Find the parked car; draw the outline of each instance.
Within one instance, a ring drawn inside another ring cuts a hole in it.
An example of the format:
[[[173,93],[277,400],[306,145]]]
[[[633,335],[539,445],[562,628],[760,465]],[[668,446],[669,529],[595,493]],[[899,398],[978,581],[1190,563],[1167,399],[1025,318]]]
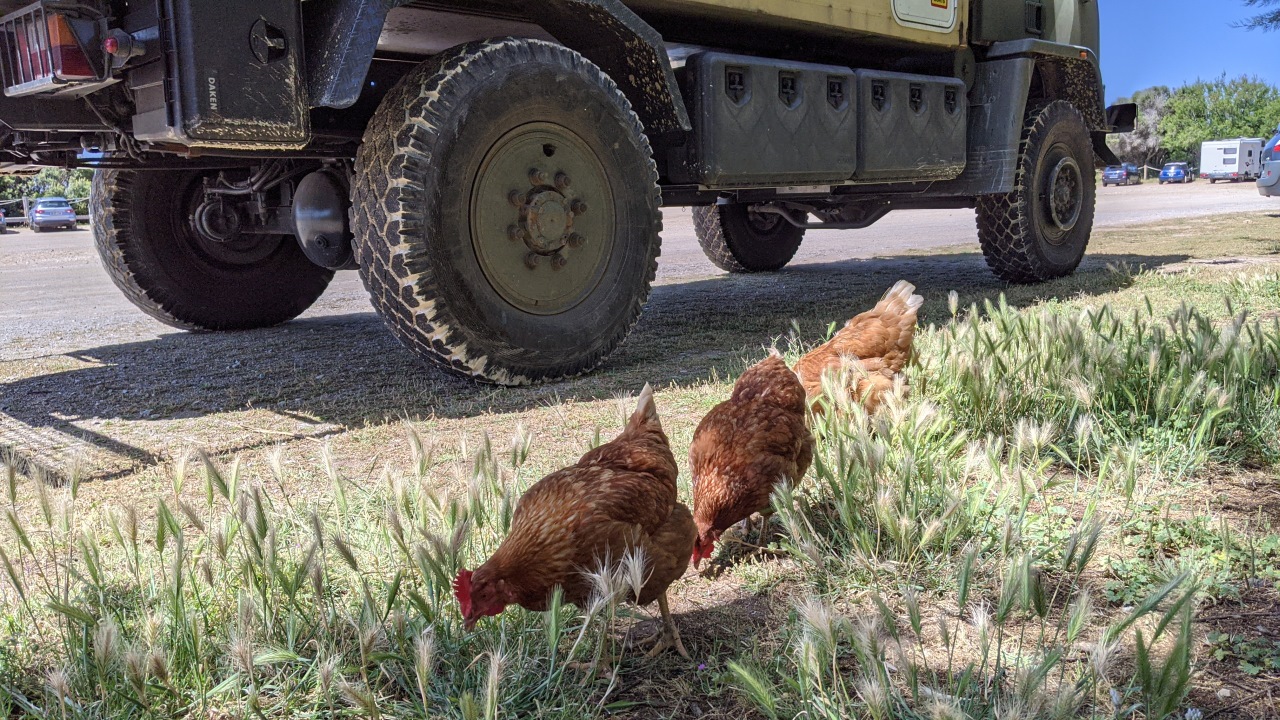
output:
[[[1120,165],[1108,166],[1103,170],[1102,183],[1104,187],[1111,185],[1129,185],[1141,183],[1141,173],[1139,168],[1135,165],[1131,163],[1124,163]]]
[[[59,228],[74,229],[76,220],[75,212],[68,200],[60,197],[37,199],[30,212],[29,224],[34,232],[38,232],[52,228]]]
[[[1193,182],[1195,177],[1194,173],[1188,164],[1184,162],[1171,162],[1165,164],[1162,169],[1159,176],[1159,184],[1171,183],[1175,182],[1180,183],[1186,183]]]
[[[1275,134],[1266,144],[1261,151],[1262,167],[1261,173],[1256,183],[1260,195],[1267,197],[1280,196],[1280,126]]]

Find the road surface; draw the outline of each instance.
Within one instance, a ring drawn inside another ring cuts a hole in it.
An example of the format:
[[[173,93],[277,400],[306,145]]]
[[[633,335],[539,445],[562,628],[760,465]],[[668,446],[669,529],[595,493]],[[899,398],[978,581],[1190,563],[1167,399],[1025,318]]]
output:
[[[34,234],[24,229],[0,236],[0,361],[39,357],[113,343],[151,339],[175,331],[141,314],[119,293],[100,266],[88,231]],[[941,210],[894,212],[872,227],[857,231],[810,231],[792,265],[824,263],[852,258],[896,255],[904,251],[976,243],[973,210]],[[1211,185],[1202,181],[1190,185],[1160,186],[1153,181],[1140,186],[1100,188],[1096,226],[1101,228],[1178,218],[1280,208],[1280,204],[1258,196],[1252,183]],[[705,259],[697,243],[688,209],[667,210],[657,284],[677,283],[722,273]],[[369,303],[356,272],[340,272],[326,293],[305,315],[311,317],[369,312]]]

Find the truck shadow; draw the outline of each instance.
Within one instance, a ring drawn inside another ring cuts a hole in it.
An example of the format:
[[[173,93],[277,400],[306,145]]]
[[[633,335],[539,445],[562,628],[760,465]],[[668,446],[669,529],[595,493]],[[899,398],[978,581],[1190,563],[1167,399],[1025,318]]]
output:
[[[625,346],[602,369],[587,377],[529,388],[507,388],[476,384],[420,363],[392,338],[375,314],[361,313],[304,318],[273,329],[224,334],[172,333],[153,340],[96,347],[54,358],[67,369],[0,384],[0,452],[56,483],[74,469],[85,479],[104,480],[138,471],[194,444],[218,453],[242,452],[297,438],[316,438],[364,425],[404,419],[473,417],[480,414],[516,412],[565,400],[589,401],[637,391],[647,381],[659,387],[700,384],[713,374],[732,375],[795,325],[806,342],[822,338],[828,325],[867,309],[899,277],[913,281],[926,297],[921,323],[941,323],[949,318],[947,292],[957,289],[962,307],[1006,294],[1012,305],[1109,293],[1130,285],[1133,273],[1108,268],[1151,268],[1186,260],[1185,256],[1092,255],[1073,277],[1034,286],[1007,286],[994,279],[977,253],[935,256],[904,256],[797,266],[771,275],[725,276],[656,286],[646,312]],[[235,411],[262,409],[279,416],[294,431],[262,430],[237,424]]]

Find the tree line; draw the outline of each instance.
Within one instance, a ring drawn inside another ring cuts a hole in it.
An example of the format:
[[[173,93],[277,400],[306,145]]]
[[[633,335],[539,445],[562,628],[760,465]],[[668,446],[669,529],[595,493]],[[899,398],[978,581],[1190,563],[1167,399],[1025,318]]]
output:
[[[89,194],[92,176],[92,170],[47,167],[32,175],[0,175],[0,202],[10,215],[14,214],[13,207],[15,203],[6,201],[19,201],[16,203],[19,213],[21,209],[20,201],[24,198],[33,199],[44,197],[63,197],[73,200],[86,199]],[[77,203],[76,209],[81,212],[87,212],[87,203]]]
[[[1280,89],[1253,77],[1245,76],[1229,79],[1224,75],[1209,81],[1199,81],[1174,89],[1158,86],[1142,90],[1122,102],[1135,102],[1139,107],[1134,132],[1110,136],[1110,146],[1123,161],[1155,167],[1170,161],[1183,161],[1198,165],[1200,146],[1204,141],[1242,137],[1271,138],[1280,122]]]

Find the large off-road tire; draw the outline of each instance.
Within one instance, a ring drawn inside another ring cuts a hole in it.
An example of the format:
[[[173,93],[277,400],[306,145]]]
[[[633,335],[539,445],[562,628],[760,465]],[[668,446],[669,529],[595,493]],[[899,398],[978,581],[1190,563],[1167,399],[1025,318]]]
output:
[[[573,376],[593,369],[625,339],[641,312],[655,274],[661,224],[656,167],[640,121],[615,83],[591,62],[563,46],[541,41],[509,38],[469,44],[447,51],[416,68],[388,93],[369,124],[357,155],[353,219],[360,273],[378,312],[401,342],[420,357],[461,375],[489,382],[519,384]]]
[[[96,247],[106,271],[125,296],[147,315],[174,327],[191,330],[238,330],[273,326],[292,319],[307,309],[324,292],[334,272],[309,262],[293,236],[246,235],[235,241],[219,243],[202,236],[195,228],[191,215],[202,194],[202,173],[193,170],[105,170],[94,173],[90,203]]]
[[[781,269],[794,257],[803,239],[806,229],[794,226],[779,215],[752,212],[746,203],[730,203],[694,208],[693,215],[697,237],[704,252],[714,265],[730,273],[770,272]]]
[[[998,277],[1011,283],[1030,283],[1066,276],[1074,271],[1084,255],[1093,225],[1096,196],[1094,176],[1094,154],[1088,129],[1079,111],[1066,101],[1055,101],[1029,110],[1023,132],[1013,192],[979,197],[977,212],[978,234],[987,263]]]

